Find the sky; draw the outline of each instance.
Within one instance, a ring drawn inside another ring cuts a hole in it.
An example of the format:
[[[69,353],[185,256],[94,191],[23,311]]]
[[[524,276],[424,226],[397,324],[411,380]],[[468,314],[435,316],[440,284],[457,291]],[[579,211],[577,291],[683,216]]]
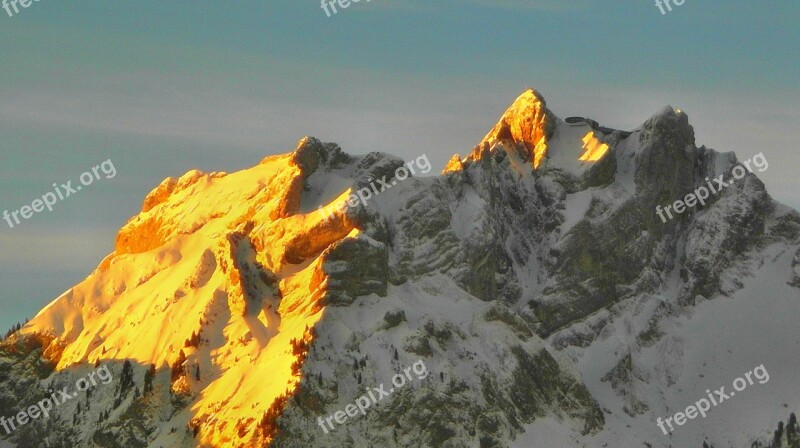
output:
[[[87,276],[113,248],[116,231],[141,208],[143,197],[167,176],[179,176],[191,169],[229,172],[250,167],[267,155],[289,152],[306,134],[337,143],[349,154],[383,151],[409,159],[426,153],[437,172],[454,153],[467,154],[520,92],[529,87],[539,90],[557,116],[586,115],[607,126],[632,130],[667,104],[687,111],[699,143],[746,159],[763,151],[771,167],[760,175],[775,199],[800,210],[799,152],[800,54],[800,3],[687,0],[664,15],[652,1],[536,0],[362,0],[328,17],[319,2],[309,0],[213,2],[198,0],[116,2],[40,0],[10,17],[0,9],[0,210],[14,211],[71,180],[74,187],[82,173],[110,159],[117,175],[100,179],[13,228],[0,220],[0,332],[36,314],[41,308]]]

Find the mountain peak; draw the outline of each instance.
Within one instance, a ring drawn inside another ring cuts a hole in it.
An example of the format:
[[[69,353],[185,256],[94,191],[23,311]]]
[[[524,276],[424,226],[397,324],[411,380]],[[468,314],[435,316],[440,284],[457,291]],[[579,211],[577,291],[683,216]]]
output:
[[[484,138],[479,145],[487,144],[491,146],[497,142],[510,143],[524,150],[525,159],[530,160],[536,146],[546,142],[547,137],[551,134],[555,116],[547,109],[545,99],[533,89],[528,89],[519,96],[504,113],[498,122]]]
[[[540,93],[533,89],[526,89],[507,109],[496,124],[473,150],[462,162],[466,163],[476,160],[480,160],[498,144],[506,151],[515,153],[520,159],[526,162],[530,162],[537,169],[547,151],[547,140],[552,134],[555,123],[555,115],[546,106],[546,101]],[[445,170],[456,169],[457,165],[452,163]]]

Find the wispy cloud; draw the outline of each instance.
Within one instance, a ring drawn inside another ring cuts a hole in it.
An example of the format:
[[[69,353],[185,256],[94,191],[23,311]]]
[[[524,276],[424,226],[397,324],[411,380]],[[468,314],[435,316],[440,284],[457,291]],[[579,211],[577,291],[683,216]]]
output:
[[[359,8],[350,8],[356,11],[363,12],[391,10],[405,12],[427,13],[447,11],[453,8],[466,5],[477,6],[494,9],[561,11],[570,10],[581,10],[592,6],[596,0],[443,0],[436,3],[422,0],[372,0],[368,3],[362,2]]]
[[[167,146],[175,139],[196,144],[198,148],[221,148],[263,155],[289,151],[300,137],[308,135],[339,143],[349,153],[384,151],[403,157],[412,157],[425,147],[441,148],[430,160],[439,167],[454,153],[467,152],[491,126],[522,87],[495,84],[490,88],[479,83],[463,86],[454,81],[444,89],[435,81],[413,85],[388,85],[384,79],[373,86],[368,79],[341,87],[333,104],[322,98],[306,97],[294,99],[276,98],[271,94],[249,95],[183,78],[167,89],[147,87],[153,84],[145,81],[134,91],[113,91],[113,85],[99,90],[45,91],[21,90],[1,92],[7,98],[0,106],[0,120],[4,125],[30,128],[59,127],[113,135],[143,135]],[[796,157],[783,151],[800,139],[794,125],[800,118],[791,95],[713,93],[695,92],[678,94],[674,92],[628,88],[583,88],[578,95],[573,87],[549,83],[536,86],[548,100],[548,105],[560,116],[578,115],[591,116],[606,125],[627,129],[634,128],[668,103],[687,111],[696,130],[698,142],[722,151],[735,151],[741,157],[751,157],[755,147],[774,152],[775,165],[766,181],[789,183],[795,174],[788,167],[796,165]],[[796,206],[782,188],[771,189],[776,196]],[[346,73],[336,73],[343,79],[355,79]],[[465,98],[463,91],[474,92]]]
[[[73,270],[80,266],[98,265],[101,260],[113,250],[115,231],[110,229],[94,228],[48,230],[46,233],[38,230],[15,229],[11,230],[5,224],[0,233],[0,265],[7,266],[13,266],[16,271],[42,269],[51,270],[55,267],[64,270]]]
[[[587,8],[596,2],[592,0],[463,0],[464,2],[493,8],[537,10],[579,10]]]

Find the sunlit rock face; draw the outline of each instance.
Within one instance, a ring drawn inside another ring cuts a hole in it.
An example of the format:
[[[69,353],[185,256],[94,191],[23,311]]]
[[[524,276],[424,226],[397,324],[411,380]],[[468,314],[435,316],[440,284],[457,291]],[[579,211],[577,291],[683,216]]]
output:
[[[582,139],[583,143],[583,147],[585,151],[579,159],[581,161],[595,162],[602,159],[603,157],[609,149],[608,144],[602,142],[595,136],[593,131],[591,131]]]
[[[522,93],[507,109],[496,124],[465,158],[455,155],[448,163],[442,173],[461,171],[471,164],[479,162],[500,151],[509,155],[519,170],[525,171],[525,165],[532,167],[535,171],[558,170],[569,176],[580,175],[591,168],[595,163],[605,160],[609,148],[619,136],[611,136],[609,142],[587,126],[575,128],[554,115],[547,107],[545,99],[532,88]]]
[[[547,139],[551,137],[555,123],[555,116],[547,109],[545,99],[536,91],[531,89],[524,92],[508,109],[495,126],[484,138],[468,159],[480,159],[480,151],[499,142],[517,148],[522,159],[531,161],[535,167],[539,165],[546,152]]]
[[[300,354],[291,352],[290,340],[311,340],[306,332],[317,323],[327,302],[351,302],[360,295],[386,292],[386,249],[374,248],[357,229],[355,219],[342,214],[326,221],[314,204],[301,204],[301,197],[311,175],[356,162],[335,146],[307,137],[288,155],[267,158],[254,168],[233,174],[190,172],[178,179],[167,179],[147,197],[141,213],[130,220],[119,233],[116,250],[97,271],[56,300],[24,329],[27,334],[43,333],[56,338],[50,345],[62,347],[55,367],[60,371],[82,363],[94,363],[106,360],[133,360],[141,366],[169,367],[185,356],[187,376],[172,386],[173,393],[194,399],[187,424],[197,429],[197,441],[217,445],[249,445],[252,434],[241,429],[263,420],[264,413],[280,396],[295,389],[300,377],[294,366]],[[386,157],[372,157],[360,168],[368,170]],[[199,333],[203,342],[194,347],[185,344]],[[198,369],[206,375],[192,375]],[[272,437],[262,432],[261,439]]]
[[[686,114],[665,107],[630,134],[568,124],[550,112],[540,94],[530,89],[518,98],[470,154],[451,158],[441,175],[396,180],[393,173],[405,162],[382,153],[351,157],[334,144],[306,137],[288,154],[269,156],[252,168],[230,174],[193,172],[164,181],[146,197],[142,210],[119,231],[115,249],[90,276],[55,300],[9,341],[0,344],[0,385],[0,404],[32,401],[34,387],[21,374],[43,379],[44,383],[64,382],[103,362],[114,370],[116,383],[84,400],[59,408],[51,428],[21,430],[12,440],[62,440],[70,446],[167,447],[495,447],[532,446],[525,437],[555,428],[569,440],[554,446],[664,446],[660,433],[649,431],[652,413],[664,409],[668,387],[694,387],[692,381],[656,359],[678,358],[695,345],[681,343],[682,328],[671,320],[691,314],[695,303],[725,304],[712,298],[735,295],[760,274],[752,266],[775,266],[785,290],[797,295],[800,273],[800,216],[773,201],[753,173],[705,204],[664,224],[654,211],[733,166],[735,157],[697,146]],[[325,431],[317,420],[341,411],[364,394],[420,360],[426,370],[369,411]],[[384,175],[395,186],[342,210],[335,205]],[[132,364],[134,388],[125,389],[119,382],[126,360]]]
[[[463,169],[463,165],[479,161],[498,148],[509,152],[524,163],[530,163],[534,168],[538,168],[547,152],[547,142],[553,133],[556,117],[547,109],[545,99],[532,88],[522,93],[509,107],[503,114],[498,122],[475,147],[471,153],[462,160],[458,155],[454,156],[445,168],[444,172],[459,170]]]

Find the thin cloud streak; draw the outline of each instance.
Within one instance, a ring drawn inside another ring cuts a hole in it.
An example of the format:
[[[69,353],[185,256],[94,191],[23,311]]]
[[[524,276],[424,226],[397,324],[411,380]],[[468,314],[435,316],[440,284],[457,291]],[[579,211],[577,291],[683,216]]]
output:
[[[288,152],[302,136],[310,135],[340,144],[346,151],[354,154],[381,151],[408,158],[417,155],[421,148],[439,148],[431,162],[440,167],[455,153],[465,154],[494,123],[502,111],[522,89],[493,87],[466,98],[455,89],[451,92],[439,89],[417,90],[420,107],[414,109],[414,99],[403,89],[385,89],[378,102],[384,110],[367,109],[356,99],[336,105],[318,104],[308,99],[292,102],[244,96],[223,90],[202,89],[202,94],[185,91],[166,96],[157,91],[137,93],[15,91],[0,107],[0,118],[6,126],[54,126],[111,134],[139,134],[157,140],[179,139],[226,151],[236,148],[261,155]],[[686,110],[696,130],[698,142],[722,151],[732,151],[745,158],[762,150],[774,149],[776,163],[765,177],[786,183],[795,176],[787,167],[797,165],[795,153],[784,151],[800,139],[795,124],[800,118],[791,96],[729,96],[696,92],[677,96],[666,92],[624,89],[577,92],[559,85],[539,90],[548,100],[548,104],[559,116],[580,115],[589,116],[609,126],[632,130],[667,103]],[[773,191],[780,199],[791,200],[779,191]],[[345,87],[341,96],[349,95]]]
[[[422,13],[440,13],[454,7],[465,4],[493,9],[514,10],[570,11],[576,11],[590,8],[595,4],[595,0],[472,0],[447,0],[434,5],[431,1],[414,0],[373,0],[368,3],[362,2],[358,8],[349,8],[348,12],[352,11],[361,13],[387,11]]]

